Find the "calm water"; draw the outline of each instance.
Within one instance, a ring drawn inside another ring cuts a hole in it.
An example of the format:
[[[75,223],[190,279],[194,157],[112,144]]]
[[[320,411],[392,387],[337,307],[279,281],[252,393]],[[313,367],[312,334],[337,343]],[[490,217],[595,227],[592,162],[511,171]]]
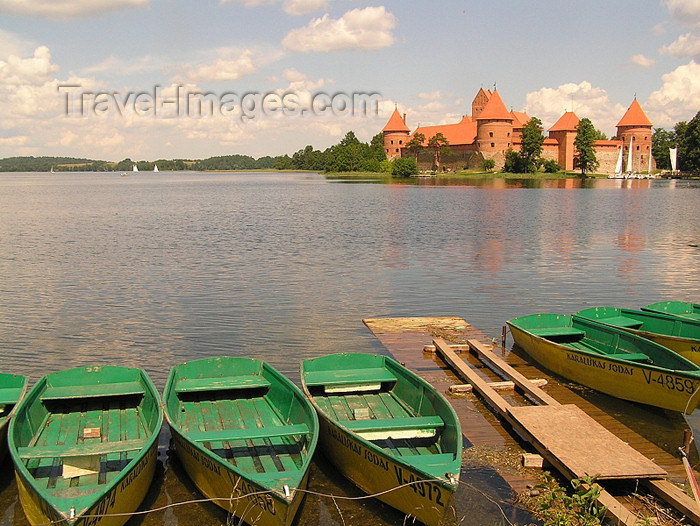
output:
[[[315,174],[137,174],[121,177],[117,174],[0,174],[0,347],[5,371],[30,375],[34,379],[51,371],[86,364],[122,364],[144,367],[161,390],[171,364],[218,354],[254,356],[266,360],[298,382],[298,363],[304,358],[335,351],[382,351],[382,347],[361,323],[362,317],[458,315],[495,337],[508,318],[540,311],[569,313],[590,305],[607,304],[635,307],[666,299],[700,301],[700,182],[599,181],[580,189],[578,181],[546,181],[541,188],[526,188],[519,182],[435,184],[430,180],[413,185],[330,182]],[[198,496],[174,462],[167,461],[159,476],[160,489],[148,501],[154,506]],[[194,512],[203,525],[224,520],[212,506],[194,506],[149,516],[144,523],[188,524]],[[7,463],[0,481],[0,513],[4,524],[25,524]],[[334,504],[311,500],[302,509],[299,524],[341,524]],[[401,519],[384,506],[345,504],[346,511],[373,523],[401,524]],[[342,491],[353,493],[332,471],[317,465],[313,477]],[[497,524],[501,515],[475,497],[472,504]],[[481,481],[482,486],[506,499],[498,481]],[[167,429],[162,438],[161,459],[166,461]]]

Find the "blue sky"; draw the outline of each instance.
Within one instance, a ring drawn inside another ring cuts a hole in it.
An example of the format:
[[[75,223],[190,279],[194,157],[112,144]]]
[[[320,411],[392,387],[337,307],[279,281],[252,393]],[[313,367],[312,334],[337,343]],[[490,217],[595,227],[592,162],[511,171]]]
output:
[[[338,141],[350,129],[365,141],[381,130],[395,104],[406,114],[409,127],[454,122],[471,111],[470,103],[479,87],[492,88],[495,83],[507,107],[539,117],[550,127],[566,108],[590,119],[609,136],[635,94],[655,126],[669,127],[681,120],[690,120],[700,108],[700,0],[626,1],[509,1],[377,2],[321,0],[0,0],[0,157],[15,155],[67,155],[109,159],[197,158],[235,153],[254,155],[292,153],[308,144],[322,149]],[[274,108],[244,121],[235,110],[195,118],[190,115],[167,118],[133,108],[134,94],[152,93],[155,85],[172,97],[199,90],[211,93],[219,104],[223,93],[294,94],[300,107],[306,107],[314,94],[351,94],[366,91],[381,95],[380,115],[350,115],[313,112],[289,116]],[[66,84],[88,104],[85,115],[66,115]],[[93,112],[96,93],[115,94]],[[118,99],[124,101],[121,113],[114,108]]]

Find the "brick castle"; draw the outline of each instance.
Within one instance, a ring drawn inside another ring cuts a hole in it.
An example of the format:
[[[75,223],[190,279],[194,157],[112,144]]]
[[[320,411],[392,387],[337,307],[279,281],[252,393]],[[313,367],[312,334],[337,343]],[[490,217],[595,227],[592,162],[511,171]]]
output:
[[[510,149],[520,151],[523,127],[531,118],[523,112],[508,111],[497,90],[491,91],[480,88],[472,103],[472,114],[464,116],[457,124],[418,127],[412,134],[406,123],[406,114],[401,115],[396,108],[383,130],[385,153],[390,160],[400,157],[410,157],[414,155],[406,150],[406,143],[418,132],[425,136],[424,147],[436,133],[442,133],[449,143],[451,154],[441,156],[439,170],[454,171],[469,168],[481,169],[485,159],[494,159],[496,170],[504,166],[506,152]],[[617,138],[610,140],[598,140],[595,144],[599,164],[598,173],[614,174],[620,150],[623,150],[623,171],[647,172],[651,150],[652,124],[635,98],[617,125]],[[580,121],[574,112],[566,112],[549,130],[543,144],[542,157],[546,160],[555,160],[563,170],[574,170],[576,127]],[[419,170],[430,170],[435,168],[433,151],[423,150],[418,155]],[[627,166],[630,144],[632,144],[632,166]],[[656,166],[652,159],[652,169]]]

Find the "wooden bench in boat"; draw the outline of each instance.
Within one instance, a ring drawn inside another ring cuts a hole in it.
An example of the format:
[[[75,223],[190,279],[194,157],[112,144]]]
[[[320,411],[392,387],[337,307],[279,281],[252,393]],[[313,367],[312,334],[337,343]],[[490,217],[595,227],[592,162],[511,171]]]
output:
[[[246,428],[203,431],[194,431],[186,433],[187,437],[196,442],[220,442],[242,440],[253,440],[265,438],[272,438],[287,437],[305,435],[310,432],[307,424],[294,424],[288,425],[269,426],[256,428]]]
[[[90,398],[145,395],[145,388],[141,383],[134,381],[130,382],[121,382],[104,384],[86,385],[54,386],[48,386],[39,399],[43,401],[62,400]]]
[[[59,445],[40,445],[17,448],[19,457],[27,459],[36,458],[49,458],[79,456],[105,455],[113,453],[120,453],[126,451],[141,450],[147,443],[149,438],[140,438],[140,439],[106,442],[88,442],[71,446]]]
[[[311,371],[304,373],[305,382],[307,386],[324,386],[326,392],[334,392],[352,390],[366,390],[379,389],[382,382],[394,382],[398,379],[387,368],[377,367],[375,368],[350,369],[331,371]]]
[[[423,470],[428,470],[431,468],[436,468],[452,462],[455,460],[455,455],[450,453],[442,453],[438,454],[429,454],[419,455],[403,456],[402,459],[417,468]],[[444,475],[444,473],[440,473],[440,475]]]
[[[623,316],[615,316],[617,317],[602,318],[597,321],[618,327],[633,329],[638,329],[642,327],[643,323],[637,320]]]
[[[542,327],[540,328],[524,329],[537,336],[544,337],[564,337],[581,338],[585,336],[585,331],[569,327]]]
[[[16,404],[22,394],[22,390],[21,386],[16,388],[0,388],[0,406],[8,405],[12,404]]]
[[[222,390],[234,390],[243,389],[270,388],[270,382],[262,376],[258,375],[247,375],[243,376],[210,377],[200,378],[187,378],[178,380],[175,385],[175,393],[191,393]]]
[[[352,431],[361,435],[366,439],[375,440],[379,440],[389,438],[404,438],[408,439],[413,438],[433,436],[444,426],[444,422],[441,417],[434,415],[429,416],[376,419],[341,421],[340,423]]]
[[[607,358],[619,359],[622,360],[640,362],[650,362],[650,359],[648,355],[641,353],[626,353],[618,353],[603,355]]]

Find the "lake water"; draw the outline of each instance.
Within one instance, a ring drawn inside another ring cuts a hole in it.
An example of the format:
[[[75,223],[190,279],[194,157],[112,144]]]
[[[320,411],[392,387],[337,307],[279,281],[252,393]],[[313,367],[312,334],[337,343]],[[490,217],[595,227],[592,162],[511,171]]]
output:
[[[300,359],[338,351],[385,352],[361,322],[364,317],[458,315],[495,338],[508,318],[541,311],[569,313],[594,305],[639,306],[668,299],[700,302],[700,181],[595,181],[582,188],[578,180],[544,181],[420,181],[416,184],[328,181],[316,174],[139,173],[120,178],[119,174],[0,174],[0,347],[4,371],[39,376],[52,371],[87,364],[121,364],[145,368],[161,391],[171,364],[219,354],[250,356],[265,359],[298,383]],[[199,496],[170,460],[159,473],[160,489],[150,497],[151,506]],[[223,521],[213,506],[201,505],[150,515],[143,523],[186,524],[194,517],[203,525]],[[4,524],[25,524],[7,462],[0,483],[0,513]],[[341,524],[333,503],[304,505],[299,524]],[[344,505],[368,523],[401,524],[401,519],[382,505]],[[352,492],[322,466],[315,466],[316,476]],[[167,430],[162,438],[162,461],[167,455]],[[499,481],[481,482],[496,489]]]

